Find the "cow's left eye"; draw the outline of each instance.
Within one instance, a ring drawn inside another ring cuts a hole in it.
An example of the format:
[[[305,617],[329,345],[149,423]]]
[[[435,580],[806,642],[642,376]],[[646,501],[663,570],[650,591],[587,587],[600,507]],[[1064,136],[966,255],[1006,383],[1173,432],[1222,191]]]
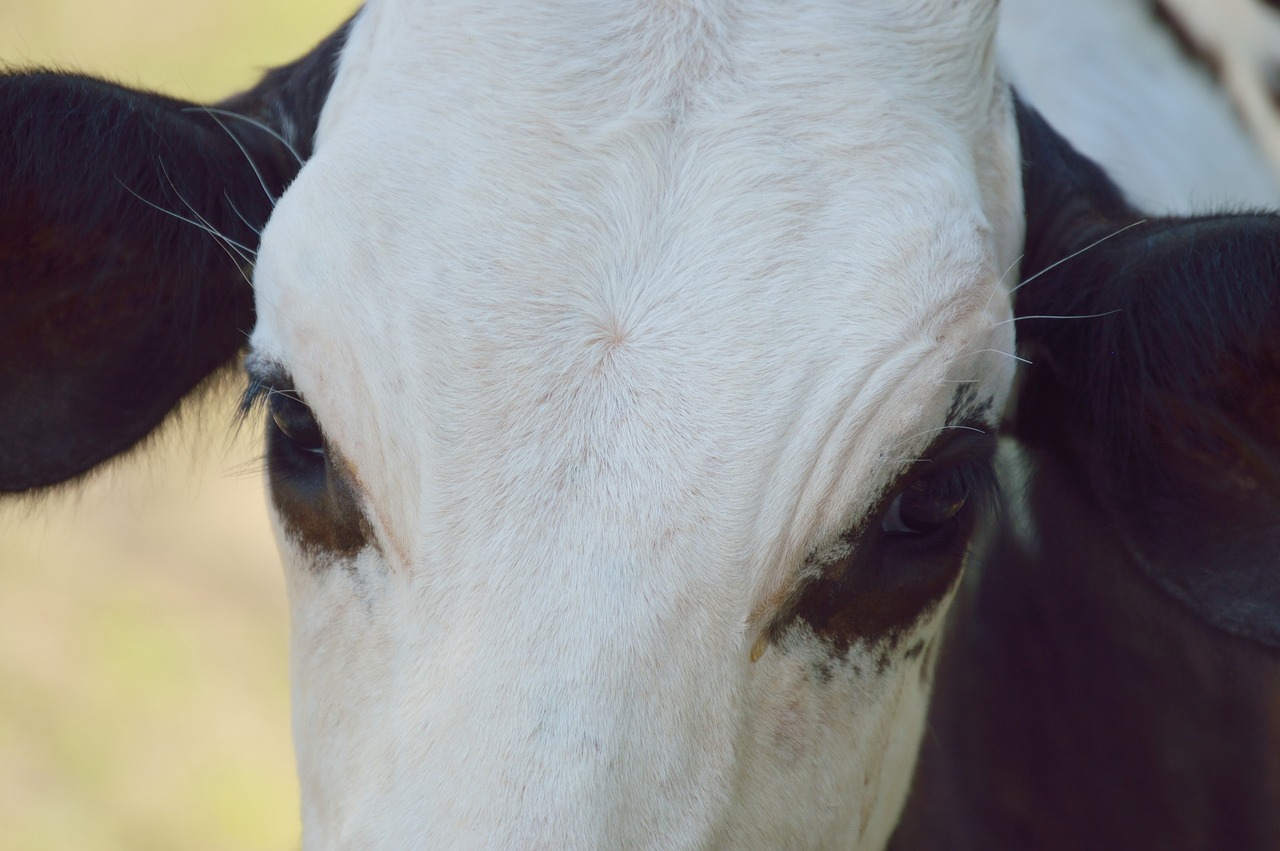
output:
[[[308,406],[298,398],[286,392],[273,391],[269,399],[269,409],[272,420],[276,428],[289,442],[296,449],[318,455],[324,455],[324,442],[320,428]]]
[[[889,535],[920,536],[936,532],[958,516],[969,500],[970,484],[962,466],[952,465],[938,472],[921,476],[913,481],[895,497],[883,514],[882,530]]]

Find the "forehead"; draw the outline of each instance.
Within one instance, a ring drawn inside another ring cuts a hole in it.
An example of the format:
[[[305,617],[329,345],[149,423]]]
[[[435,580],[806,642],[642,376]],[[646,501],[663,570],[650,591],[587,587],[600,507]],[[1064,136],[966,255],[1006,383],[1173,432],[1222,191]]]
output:
[[[480,480],[499,491],[597,488],[623,500],[648,476],[681,493],[723,482],[748,501],[777,464],[803,479],[783,458],[827,454],[866,472],[856,483],[826,481],[818,491],[869,490],[875,469],[923,444],[915,433],[942,426],[960,383],[977,383],[975,398],[997,395],[1008,367],[975,351],[1008,347],[1009,329],[991,330],[1007,308],[992,292],[1017,240],[1014,204],[986,184],[1016,187],[1012,156],[1001,171],[983,166],[983,149],[1007,144],[1003,97],[987,61],[991,16],[950,2],[931,15],[850,4],[829,11],[735,4],[731,13],[703,4],[570,4],[542,10],[371,3],[353,29],[323,121],[315,156],[280,203],[265,235],[255,283],[259,314],[254,350],[288,366],[326,428],[396,526]],[[661,513],[651,502],[630,509]]]

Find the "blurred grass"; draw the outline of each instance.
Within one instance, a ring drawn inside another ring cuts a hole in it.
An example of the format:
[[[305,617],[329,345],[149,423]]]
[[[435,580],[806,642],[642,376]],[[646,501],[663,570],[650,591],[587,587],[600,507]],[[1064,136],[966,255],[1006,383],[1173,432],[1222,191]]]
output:
[[[0,850],[296,849],[299,834],[297,793],[288,728],[287,631],[283,581],[266,517],[251,428],[240,440],[231,440],[231,389],[215,396],[150,449],[71,491],[0,509]],[[0,65],[41,65],[85,71],[188,98],[210,100],[251,84],[263,69],[295,58],[342,22],[357,6],[353,0],[8,0],[0,5]]]

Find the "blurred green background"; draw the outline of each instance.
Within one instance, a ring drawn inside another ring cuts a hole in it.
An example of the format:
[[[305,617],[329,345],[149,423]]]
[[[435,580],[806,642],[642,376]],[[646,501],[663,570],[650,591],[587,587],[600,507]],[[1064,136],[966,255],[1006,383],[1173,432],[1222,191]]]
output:
[[[281,571],[266,518],[254,427],[232,438],[234,381],[164,435],[156,444],[74,490],[0,509],[0,850],[292,849],[299,845],[298,805],[289,735],[286,609]],[[352,0],[3,0],[0,4],[0,65],[42,65],[86,71],[193,99],[215,99],[252,83],[263,69],[295,58],[340,24],[358,5]]]

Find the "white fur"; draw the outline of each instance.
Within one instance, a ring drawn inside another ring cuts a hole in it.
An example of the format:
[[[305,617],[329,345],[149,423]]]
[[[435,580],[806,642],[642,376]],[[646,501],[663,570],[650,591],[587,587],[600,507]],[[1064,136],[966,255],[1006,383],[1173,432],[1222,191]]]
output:
[[[938,433],[958,383],[969,382],[999,410],[1013,373],[1006,287],[1022,236],[1015,135],[1007,92],[993,67],[994,3],[985,0],[842,3],[697,2],[419,3],[377,0],[359,16],[344,54],[315,152],[265,230],[256,277],[259,316],[253,357],[285,363],[352,471],[376,541],[352,560],[312,559],[281,529],[293,615],[294,718],[307,848],[881,848],[905,797],[929,689],[915,662],[898,657],[883,675],[856,645],[826,685],[804,674],[831,649],[801,629],[750,663],[754,641],[810,553],[863,516],[896,473]],[[937,632],[941,608],[917,626],[922,639]]]

